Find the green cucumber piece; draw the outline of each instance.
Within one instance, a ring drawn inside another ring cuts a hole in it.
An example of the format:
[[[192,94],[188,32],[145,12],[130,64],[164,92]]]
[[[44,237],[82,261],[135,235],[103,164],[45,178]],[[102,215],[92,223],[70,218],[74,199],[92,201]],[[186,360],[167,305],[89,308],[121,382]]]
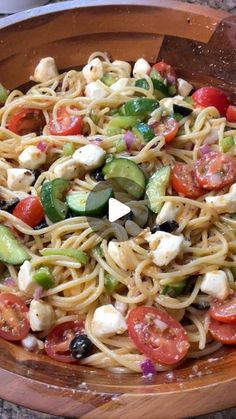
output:
[[[3,105],[4,105],[9,95],[9,90],[7,90],[0,82],[0,104]]]
[[[130,100],[123,105],[122,106],[119,111],[120,114],[124,116],[136,116],[143,117],[147,116],[152,113],[155,109],[159,107],[159,103],[156,99],[146,98],[142,97],[137,99]]]
[[[141,79],[136,80],[135,85],[137,87],[142,88],[146,90],[149,90],[149,85],[146,79],[143,78]]]
[[[50,220],[54,223],[61,221],[65,219],[68,207],[67,208],[67,203],[62,200],[69,186],[69,182],[62,178],[57,178],[53,180],[46,182],[42,185],[40,197],[46,214]]]
[[[138,199],[142,197],[144,193],[145,189],[145,185],[146,183],[144,174],[137,164],[128,159],[124,158],[114,158],[111,162],[107,163],[103,168],[103,173],[108,179],[115,178],[120,187],[131,195]]]
[[[127,146],[126,141],[122,138],[121,138],[117,140],[115,144],[117,154],[118,153],[119,153],[123,152],[127,150]]]
[[[161,99],[169,96],[169,90],[168,88],[161,80],[157,79],[152,79],[152,81],[154,89],[154,93],[157,98],[158,99],[160,100]]]
[[[105,73],[101,80],[105,85],[110,86],[115,83],[118,79],[118,77],[110,73]]]
[[[219,143],[219,144],[221,151],[225,153],[229,151],[235,144],[234,137],[232,136],[229,136],[222,138]]]
[[[150,76],[152,80],[158,80],[162,82],[162,84],[164,80],[161,76],[158,70],[154,67],[151,69]]]
[[[171,170],[170,166],[163,166],[154,173],[149,180],[146,189],[146,194],[149,200],[150,209],[155,213],[159,212],[163,204],[162,202],[156,202],[157,198],[158,198],[165,195],[167,186],[168,186],[170,180]]]
[[[101,216],[105,214],[107,210],[108,204],[109,199],[113,196],[113,192],[112,188],[107,188],[101,190],[89,192],[82,191],[80,192],[76,192],[72,194],[67,196],[67,202],[69,207],[75,215],[94,216]]]
[[[29,260],[31,259],[29,254],[25,251],[24,247],[19,243],[14,235],[11,230],[7,227],[1,224],[0,225],[0,261],[8,264],[15,265],[19,265],[23,264],[24,261]]]
[[[186,287],[186,280],[181,281],[181,282],[170,285],[165,286],[161,294],[170,296],[170,297],[174,298],[182,294]]]
[[[135,125],[136,125],[139,120],[138,119],[136,116],[118,116],[113,118],[109,121],[109,122],[107,126],[107,134],[113,136],[111,135],[115,135],[120,134],[122,129],[126,129],[131,128]]]
[[[89,259],[88,255],[84,252],[78,249],[71,248],[65,249],[49,248],[45,248],[40,251],[40,253],[41,255],[46,256],[58,255],[70,257],[74,259],[75,259],[82,264],[86,264],[87,263]]]
[[[138,123],[133,129],[134,134],[139,138],[140,138],[141,141],[146,143],[152,140],[155,136],[154,130],[147,124],[145,123]]]
[[[104,276],[104,285],[108,293],[112,293],[116,291],[119,287],[121,285],[117,279],[110,275],[111,274],[106,273]]]
[[[67,157],[72,156],[75,150],[75,148],[73,144],[69,143],[65,143],[63,146],[63,155]]]
[[[33,274],[33,280],[44,289],[46,290],[54,286],[55,284],[55,282],[52,274],[48,267],[40,267],[40,268],[36,270]]]

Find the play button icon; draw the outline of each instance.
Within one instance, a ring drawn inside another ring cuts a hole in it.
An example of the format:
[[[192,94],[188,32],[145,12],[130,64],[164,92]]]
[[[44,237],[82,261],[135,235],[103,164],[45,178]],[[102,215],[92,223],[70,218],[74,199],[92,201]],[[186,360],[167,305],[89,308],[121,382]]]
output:
[[[131,211],[130,207],[126,205],[114,198],[110,198],[108,204],[108,218],[110,222],[114,222],[120,219],[124,216],[130,213]]]

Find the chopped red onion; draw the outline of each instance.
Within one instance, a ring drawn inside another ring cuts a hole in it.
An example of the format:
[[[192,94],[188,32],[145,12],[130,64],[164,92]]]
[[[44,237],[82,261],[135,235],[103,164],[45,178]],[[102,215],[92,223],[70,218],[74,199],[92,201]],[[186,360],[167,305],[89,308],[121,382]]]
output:
[[[46,152],[48,147],[48,146],[47,142],[41,141],[37,144],[37,148],[42,152]]]
[[[100,146],[100,145],[102,141],[102,139],[98,138],[94,138],[96,139],[92,139],[88,142],[90,142],[90,144],[94,144],[95,145]]]
[[[42,297],[44,289],[43,291],[43,288],[40,286],[36,288],[33,296],[35,300],[38,300]]]
[[[213,144],[217,142],[218,140],[218,130],[213,128],[210,132],[206,137],[204,141],[205,144]]]
[[[9,277],[8,277],[4,279],[4,285],[8,286],[9,287],[14,287],[16,284],[15,280],[13,279],[15,278]]]
[[[124,139],[126,143],[128,150],[131,149],[133,144],[136,139],[136,138],[133,132],[131,131],[126,131],[124,135]]]
[[[156,370],[154,365],[152,361],[149,359],[147,359],[140,364],[142,365],[140,365],[144,376],[156,375],[154,374],[156,374]]]
[[[209,145],[210,144],[204,144],[201,148],[200,146],[200,151],[201,155],[204,155],[209,153],[210,151],[211,153],[211,149]]]

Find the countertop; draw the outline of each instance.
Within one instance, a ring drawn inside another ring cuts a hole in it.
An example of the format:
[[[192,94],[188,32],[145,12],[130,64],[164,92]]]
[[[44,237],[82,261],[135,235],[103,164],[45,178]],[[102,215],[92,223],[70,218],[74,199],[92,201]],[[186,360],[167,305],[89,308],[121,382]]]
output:
[[[4,400],[0,400],[0,418],[3,419],[62,419],[66,419],[66,418],[44,414],[19,406],[15,405]],[[180,1],[205,5],[208,5],[214,8],[220,8],[231,12],[236,14],[236,0],[180,0]],[[201,416],[196,417],[195,419],[236,419],[236,408],[233,408],[212,414]],[[53,0],[49,3],[55,3],[63,0]],[[187,419],[192,419],[191,417]]]

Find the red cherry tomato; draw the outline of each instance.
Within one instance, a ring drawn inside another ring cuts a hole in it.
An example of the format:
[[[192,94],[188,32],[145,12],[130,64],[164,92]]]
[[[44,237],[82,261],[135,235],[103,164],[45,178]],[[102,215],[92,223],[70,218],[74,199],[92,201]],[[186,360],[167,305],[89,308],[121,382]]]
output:
[[[210,190],[223,188],[225,186],[231,184],[235,181],[236,177],[236,158],[224,153],[218,152],[209,152],[201,157],[197,162],[195,168],[195,172],[197,180],[201,187]]]
[[[42,132],[43,128],[45,125],[45,119],[43,114],[41,110],[37,109],[29,108],[24,108],[11,116],[8,122],[8,129],[13,132],[19,135],[25,135],[34,132],[38,135]]]
[[[199,185],[196,179],[194,174],[194,170],[188,165],[184,163],[176,163],[173,169],[171,178],[172,184],[173,189],[179,194],[185,197],[192,198],[192,199],[197,198],[202,195],[203,195],[204,191]]]
[[[236,106],[230,105],[227,109],[226,114],[226,118],[229,122],[236,123]]]
[[[28,308],[25,304],[23,300],[19,297],[11,293],[2,293],[0,296],[0,337],[1,337],[9,341],[18,341],[24,338],[28,334],[30,329],[30,325],[27,317],[28,315]]]
[[[47,336],[45,342],[45,350],[48,356],[61,362],[72,363],[76,361],[71,354],[69,348],[70,343],[73,339],[76,336],[84,333],[84,326],[83,322],[79,321],[69,321],[56,326]]]
[[[183,358],[184,358],[190,346],[186,332],[180,323],[173,318],[166,312],[154,307],[141,306],[133,309],[129,312],[127,322],[129,335],[139,350],[154,361],[170,365],[177,363]]]
[[[209,312],[211,317],[215,319],[216,320],[226,323],[236,323],[236,292],[232,294],[224,301],[215,300],[212,304]]]
[[[150,72],[154,69],[158,71],[161,77],[166,80],[168,85],[175,85],[177,81],[177,76],[174,68],[170,65],[163,61],[162,61],[153,65],[150,71]]]
[[[20,201],[15,208],[13,212],[14,216],[20,219],[31,227],[33,228],[35,227],[43,220],[44,216],[44,210],[40,200],[39,197],[34,196],[30,196]]]
[[[221,89],[214,87],[208,86],[210,87],[204,87],[200,88],[193,93],[192,97],[196,104],[200,106],[205,107],[213,106],[217,108],[220,114],[224,116],[228,107],[230,103],[228,98],[227,96]]]
[[[165,142],[168,143],[172,141],[177,134],[179,128],[179,124],[178,123],[174,118],[170,117],[162,117],[159,123],[157,123],[154,127],[155,136],[156,135],[164,136],[165,138]]]
[[[77,135],[82,134],[83,128],[83,118],[80,116],[73,115],[68,113],[65,107],[61,107],[58,111],[57,115],[57,119],[51,119],[48,125],[49,132],[53,135]]]
[[[228,345],[232,345],[236,344],[236,324],[228,324],[220,322],[214,319],[210,319],[209,329],[210,333],[211,333],[215,340],[220,341],[220,342]]]

